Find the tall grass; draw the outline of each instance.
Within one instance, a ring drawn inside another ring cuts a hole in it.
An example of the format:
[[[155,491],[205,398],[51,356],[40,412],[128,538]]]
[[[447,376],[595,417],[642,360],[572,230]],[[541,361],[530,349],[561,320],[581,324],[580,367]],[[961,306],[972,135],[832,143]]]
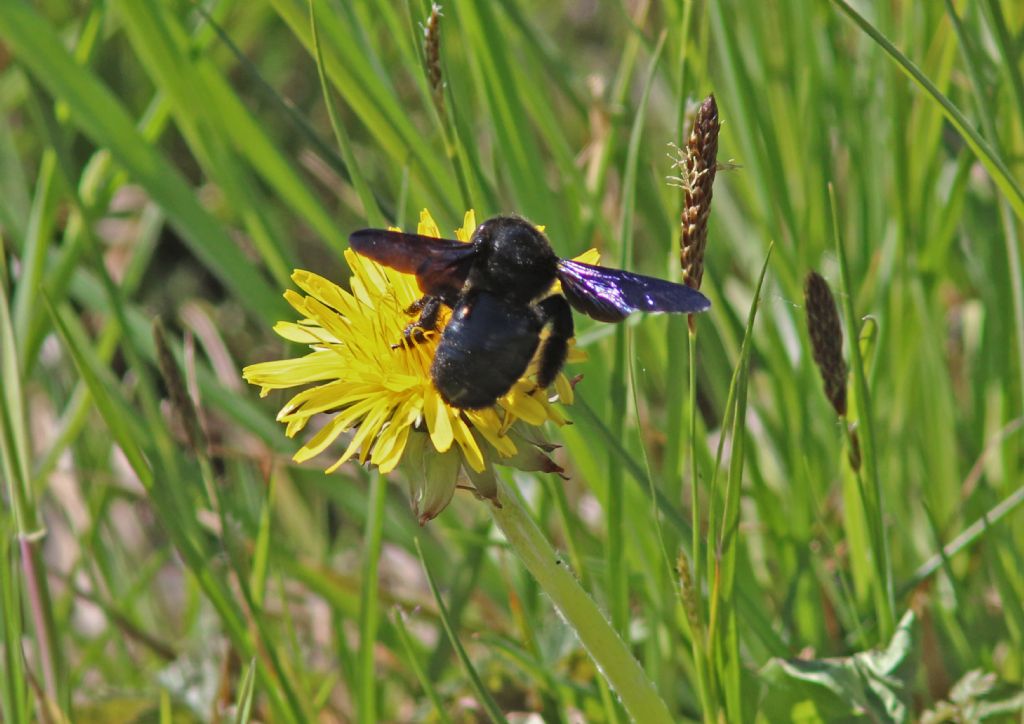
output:
[[[444,5],[435,85],[422,44],[428,3],[356,0],[38,2],[0,1],[0,365],[3,411],[0,421],[0,719],[198,720],[455,721],[538,712],[547,720],[627,721],[628,711],[491,520],[488,504],[458,492],[453,505],[423,529],[414,522],[401,476],[386,480],[351,463],[331,475],[289,462],[296,446],[272,419],[283,398],[260,400],[240,383],[240,366],[283,355],[270,325],[292,316],[280,296],[296,266],[345,282],[341,253],[349,230],[387,222],[410,229],[424,206],[451,232],[471,205],[480,218],[514,210],[543,225],[561,256],[600,247],[604,263],[678,280],[679,191],[666,144],[684,142],[689,109],[713,91],[723,122],[703,286],[715,306],[699,323],[692,399],[686,322],[651,315],[614,327],[576,318],[584,361],[569,427],[547,430],[570,477],[507,474],[537,524],[622,637],[673,718],[681,720],[869,717],[918,719],[926,712],[995,710],[1020,718],[1024,643],[1024,493],[1024,277],[1021,270],[1024,10],[1016,3],[691,2],[559,4],[522,0]],[[802,282],[815,269],[839,292],[861,469],[851,467],[847,434],[822,392],[807,337]],[[674,563],[682,552],[697,574],[680,596]],[[200,433],[187,435],[192,404]]]

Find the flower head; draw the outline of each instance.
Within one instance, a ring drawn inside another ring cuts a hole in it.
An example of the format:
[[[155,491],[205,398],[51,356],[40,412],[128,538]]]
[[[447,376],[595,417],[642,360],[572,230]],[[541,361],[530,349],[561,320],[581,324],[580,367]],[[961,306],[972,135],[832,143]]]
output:
[[[397,344],[414,315],[408,309],[421,295],[414,276],[403,274],[346,250],[345,259],[352,272],[349,291],[310,271],[296,270],[291,277],[305,295],[288,289],[284,297],[303,316],[299,322],[279,322],[274,330],[285,339],[309,346],[311,351],[303,357],[253,364],[242,370],[245,380],[261,387],[261,397],[276,389],[310,385],[293,396],[277,414],[290,438],[303,430],[313,417],[322,413],[328,416],[324,425],[293,455],[298,463],[321,454],[344,433],[352,433],[344,452],[326,470],[330,473],[352,457],[376,465],[382,473],[392,472],[406,457],[414,504],[424,521],[435,516],[450,500],[459,470],[465,470],[479,494],[493,498],[492,463],[497,462],[531,470],[561,471],[545,454],[545,446],[530,436],[525,426],[537,426],[549,421],[559,425],[567,422],[551,398],[532,381],[535,364],[491,407],[471,411],[447,406],[433,385],[429,370],[441,335],[451,313],[443,308],[436,331],[426,333],[426,339],[418,344]],[[572,385],[561,373],[553,385],[559,402],[572,403]],[[440,238],[439,228],[428,212],[423,210],[416,232]],[[455,237],[467,244],[476,226],[474,211],[469,211]],[[581,356],[572,352],[570,362]]]

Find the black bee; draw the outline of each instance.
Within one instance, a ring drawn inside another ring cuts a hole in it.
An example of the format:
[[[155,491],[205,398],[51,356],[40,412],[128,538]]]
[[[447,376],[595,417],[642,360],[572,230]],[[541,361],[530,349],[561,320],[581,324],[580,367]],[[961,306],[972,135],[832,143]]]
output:
[[[564,364],[575,329],[570,306],[599,321],[619,322],[635,311],[696,313],[709,309],[710,301],[699,292],[686,286],[625,271],[596,266],[557,257],[544,234],[527,221],[515,216],[496,216],[478,225],[469,243],[377,229],[358,230],[349,236],[352,250],[402,273],[414,274],[424,296],[407,310],[420,316],[404,330],[405,343],[422,341],[425,331],[435,330],[442,303],[452,309],[451,318],[444,330],[431,367],[432,380],[443,399],[452,407],[474,409],[490,406],[521,377],[536,353],[544,327],[551,326],[540,352],[537,382],[542,389],[550,385]],[[556,280],[561,282],[562,294],[551,293]]]

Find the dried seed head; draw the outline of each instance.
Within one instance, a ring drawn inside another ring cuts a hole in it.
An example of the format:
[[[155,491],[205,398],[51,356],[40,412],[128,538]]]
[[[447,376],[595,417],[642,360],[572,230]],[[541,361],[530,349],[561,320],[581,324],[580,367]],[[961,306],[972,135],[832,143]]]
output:
[[[859,439],[856,429],[851,429],[848,436],[849,442],[848,457],[851,468],[854,472],[858,472],[861,466],[862,458]]]
[[[677,561],[677,571],[680,578],[683,605],[691,628],[691,635],[696,637],[702,629],[698,611],[699,598],[694,584],[688,559],[685,553],[680,551]]]
[[[823,379],[825,394],[839,416],[846,416],[847,372],[842,353],[843,340],[837,307],[831,291],[824,278],[812,271],[808,273],[805,282],[805,300],[809,335],[811,340],[813,356]]]
[[[442,16],[440,4],[434,3],[431,8],[431,13],[424,27],[424,48],[426,63],[426,71],[428,79],[434,98],[434,102],[440,107],[443,103],[443,90],[440,57],[440,20]]]
[[[702,280],[704,255],[707,238],[707,225],[712,199],[712,188],[717,168],[718,138],[720,127],[717,105],[713,95],[709,95],[697,110],[684,154],[679,163],[685,196],[684,208],[681,217],[680,260],[684,284],[699,290]]]

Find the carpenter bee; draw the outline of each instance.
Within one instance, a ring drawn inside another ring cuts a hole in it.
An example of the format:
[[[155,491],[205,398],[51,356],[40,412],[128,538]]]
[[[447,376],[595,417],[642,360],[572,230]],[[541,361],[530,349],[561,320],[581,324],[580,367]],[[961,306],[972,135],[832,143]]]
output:
[[[402,343],[413,344],[423,341],[426,332],[436,330],[442,304],[452,309],[451,319],[444,329],[432,363],[431,377],[442,398],[452,407],[474,409],[490,406],[522,376],[540,346],[537,382],[542,389],[548,387],[562,368],[575,330],[570,306],[599,321],[620,322],[634,311],[696,313],[710,308],[709,299],[690,287],[621,270],[601,267],[557,257],[545,235],[525,219],[515,216],[496,216],[478,225],[468,243],[394,231],[364,229],[350,234],[351,249],[397,271],[414,275],[424,296],[407,310],[420,316],[404,330]],[[552,291],[556,280],[561,283],[561,295]],[[541,331],[549,326],[549,333],[541,344]]]

